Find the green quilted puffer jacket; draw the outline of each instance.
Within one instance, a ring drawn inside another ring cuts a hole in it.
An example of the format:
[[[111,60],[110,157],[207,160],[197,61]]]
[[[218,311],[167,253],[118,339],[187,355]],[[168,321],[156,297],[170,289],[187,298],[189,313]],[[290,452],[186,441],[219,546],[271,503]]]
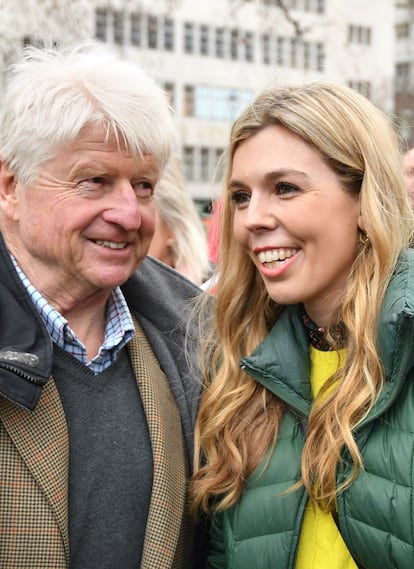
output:
[[[403,253],[384,300],[378,328],[378,343],[387,381],[379,398],[368,416],[355,432],[355,437],[362,455],[364,466],[351,486],[338,497],[338,522],[341,533],[358,566],[368,569],[414,569],[414,267],[414,249]],[[268,336],[252,355],[243,359],[240,365],[256,380],[287,403],[289,408],[283,419],[275,451],[266,468],[261,467],[246,481],[244,494],[236,506],[212,518],[209,568],[244,569],[289,569],[294,567],[303,514],[307,498],[303,488],[284,494],[300,477],[300,458],[304,441],[304,429],[311,405],[308,341],[297,305],[284,308],[278,321]],[[342,454],[345,465],[351,465],[346,447]],[[350,472],[350,468],[337,478],[339,484]]]

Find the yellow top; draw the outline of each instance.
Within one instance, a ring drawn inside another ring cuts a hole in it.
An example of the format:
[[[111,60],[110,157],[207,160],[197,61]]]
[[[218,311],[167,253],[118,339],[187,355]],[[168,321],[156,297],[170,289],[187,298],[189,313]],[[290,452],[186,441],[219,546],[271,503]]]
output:
[[[296,569],[358,569],[344,542],[335,522],[331,514],[323,512],[319,507],[308,501],[303,520],[299,542]],[[313,397],[315,398],[324,383],[338,368],[338,355],[339,357],[339,366],[343,366],[345,350],[337,351],[321,351],[311,346],[310,351],[311,368],[310,379]]]

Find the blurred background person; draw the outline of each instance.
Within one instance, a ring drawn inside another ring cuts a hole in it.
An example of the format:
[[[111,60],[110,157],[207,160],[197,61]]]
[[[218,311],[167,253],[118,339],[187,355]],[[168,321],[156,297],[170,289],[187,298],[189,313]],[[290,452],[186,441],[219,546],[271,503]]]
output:
[[[222,200],[218,199],[213,203],[210,218],[207,235],[208,249],[208,253],[212,270],[216,267],[218,260],[218,250],[220,230],[220,225],[222,205]],[[218,274],[213,274],[202,284],[201,288],[211,294],[215,294],[215,286],[218,278]]]
[[[403,156],[403,169],[404,177],[405,181],[411,204],[414,208],[414,147],[411,147]]]
[[[149,254],[175,269],[197,285],[200,285],[209,276],[210,266],[206,233],[196,207],[186,187],[179,157],[173,155],[170,159],[157,186],[155,193],[156,212],[155,231],[149,250]]]

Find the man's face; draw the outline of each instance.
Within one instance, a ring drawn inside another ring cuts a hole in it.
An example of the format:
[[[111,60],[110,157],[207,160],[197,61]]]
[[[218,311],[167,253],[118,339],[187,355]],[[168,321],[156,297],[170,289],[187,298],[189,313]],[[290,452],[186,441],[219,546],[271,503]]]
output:
[[[91,126],[82,131],[76,142],[62,149],[58,156],[42,167],[35,183],[29,189],[18,182],[11,193],[12,209],[4,207],[11,231],[6,236],[8,246],[31,281],[51,303],[58,306],[85,302],[96,294],[106,296],[112,288],[125,282],[147,255],[154,229],[155,207],[153,201],[153,191],[159,175],[159,166],[153,156],[145,155],[142,159],[130,157],[126,151],[119,151],[114,139],[104,143],[105,133],[101,127]]]

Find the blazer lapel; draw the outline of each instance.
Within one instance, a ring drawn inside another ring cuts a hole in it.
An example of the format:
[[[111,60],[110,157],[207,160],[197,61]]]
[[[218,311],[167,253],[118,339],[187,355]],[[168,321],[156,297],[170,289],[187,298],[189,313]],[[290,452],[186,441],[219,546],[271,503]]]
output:
[[[43,388],[41,398],[35,409],[31,411],[27,411],[4,399],[0,403],[0,417],[6,430],[31,473],[49,501],[51,507],[55,513],[57,522],[64,541],[66,558],[69,559],[69,551],[67,513],[67,495],[68,481],[69,447],[68,435],[64,413],[56,386],[51,377]]]
[[[159,365],[139,324],[135,321],[137,335],[129,343],[130,355],[146,415],[152,444],[154,465],[152,493],[146,531],[141,569],[168,568],[177,566],[177,551],[184,549],[182,541],[183,535],[182,529],[186,498],[187,480],[187,463],[179,412],[167,380]],[[182,559],[179,566],[184,566]]]

